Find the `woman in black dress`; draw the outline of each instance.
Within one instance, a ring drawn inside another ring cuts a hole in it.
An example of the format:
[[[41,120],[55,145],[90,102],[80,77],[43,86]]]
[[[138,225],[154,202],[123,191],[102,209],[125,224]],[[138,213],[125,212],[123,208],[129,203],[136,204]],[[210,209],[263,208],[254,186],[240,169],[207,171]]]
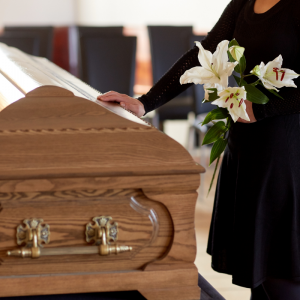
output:
[[[225,152],[218,180],[207,251],[212,257],[212,268],[219,272],[231,274],[235,284],[252,289],[252,299],[280,299],[289,300],[300,299],[300,244],[300,90],[293,88],[282,88],[280,94],[285,100],[268,95],[270,101],[265,105],[253,104],[247,101],[247,112],[250,118],[250,123],[240,119],[230,129],[228,146]],[[214,52],[219,42],[235,38],[241,46],[246,47],[247,68],[245,72],[248,73],[262,61],[266,64],[281,54],[283,58],[283,67],[300,72],[300,0],[232,0],[217,23],[202,43],[204,49]],[[140,116],[168,102],[192,84],[180,85],[179,78],[187,70],[198,65],[198,48],[194,47],[177,61],[174,65],[152,88],[148,93],[137,99],[114,92],[109,92],[98,97],[103,101],[115,101]],[[300,80],[296,79],[294,84],[299,85]]]

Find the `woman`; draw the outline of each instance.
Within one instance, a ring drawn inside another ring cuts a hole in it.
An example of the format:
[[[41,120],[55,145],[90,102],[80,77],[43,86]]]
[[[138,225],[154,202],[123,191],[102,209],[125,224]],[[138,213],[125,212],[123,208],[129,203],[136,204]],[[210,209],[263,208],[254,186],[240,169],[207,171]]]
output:
[[[219,272],[231,274],[235,284],[252,289],[252,300],[263,299],[289,300],[300,299],[300,234],[300,93],[299,89],[282,88],[280,93],[284,100],[268,94],[270,101],[265,105],[253,104],[247,101],[247,112],[250,118],[249,122],[239,119],[230,130],[228,147],[225,152],[219,176],[207,250],[212,256],[212,268]],[[283,67],[293,69],[296,73],[300,74],[300,60],[297,55],[300,51],[300,1],[292,0],[231,0],[218,22],[202,43],[204,49],[214,52],[219,42],[235,38],[246,49],[247,73],[262,61],[266,63],[274,59],[281,54],[284,60]],[[148,93],[137,99],[114,92],[109,92],[97,98],[103,101],[117,101],[122,106],[140,116],[166,103],[191,85],[180,85],[179,78],[187,70],[198,65],[198,48],[194,47],[177,61],[174,65],[152,88]],[[299,80],[295,80],[296,85],[300,84]]]

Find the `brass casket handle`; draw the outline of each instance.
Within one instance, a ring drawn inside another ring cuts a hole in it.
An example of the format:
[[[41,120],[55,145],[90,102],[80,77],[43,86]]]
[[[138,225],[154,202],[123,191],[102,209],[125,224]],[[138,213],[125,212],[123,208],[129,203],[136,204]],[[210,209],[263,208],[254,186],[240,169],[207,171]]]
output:
[[[90,223],[86,225],[86,240],[89,244],[93,240],[95,245],[87,247],[75,247],[47,248],[43,248],[43,243],[48,244],[50,241],[50,227],[47,223],[43,225],[43,219],[27,219],[23,221],[25,228],[22,224],[17,227],[17,244],[20,245],[25,244],[25,247],[15,250],[8,251],[6,255],[10,256],[25,257],[37,258],[41,256],[64,255],[87,254],[98,254],[102,256],[124,252],[132,251],[132,247],[126,246],[120,246],[117,244],[111,244],[112,242],[116,242],[118,237],[118,225],[116,222],[112,222],[112,217],[101,216],[93,218],[95,225]]]

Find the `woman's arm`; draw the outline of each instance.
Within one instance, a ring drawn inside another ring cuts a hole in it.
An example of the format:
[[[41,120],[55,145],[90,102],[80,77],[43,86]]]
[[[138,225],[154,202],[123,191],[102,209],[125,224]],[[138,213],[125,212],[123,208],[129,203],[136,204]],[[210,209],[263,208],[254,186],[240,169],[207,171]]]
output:
[[[158,82],[152,87],[148,93],[137,99],[143,103],[146,113],[155,109],[166,103],[190,87],[192,84],[181,85],[179,81],[180,77],[186,70],[199,65],[198,55],[199,49],[195,46],[180,58]],[[208,34],[206,38],[201,42],[204,48],[213,53],[216,49],[218,44],[223,40],[232,40],[236,22],[239,12],[246,1],[247,0],[232,0],[227,6],[219,20],[213,28]]]
[[[186,70],[199,65],[198,55],[199,49],[195,46],[181,57],[157,83],[152,87],[148,93],[136,99],[114,92],[109,92],[98,97],[99,100],[106,101],[115,101],[120,103],[124,107],[134,112],[139,116],[143,113],[146,113],[155,109],[166,103],[190,87],[193,84],[187,84],[181,85],[179,81],[180,77]],[[203,47],[207,50],[214,52],[218,44],[223,40],[232,40],[236,21],[239,12],[247,0],[232,0],[227,6],[217,23],[202,42]]]

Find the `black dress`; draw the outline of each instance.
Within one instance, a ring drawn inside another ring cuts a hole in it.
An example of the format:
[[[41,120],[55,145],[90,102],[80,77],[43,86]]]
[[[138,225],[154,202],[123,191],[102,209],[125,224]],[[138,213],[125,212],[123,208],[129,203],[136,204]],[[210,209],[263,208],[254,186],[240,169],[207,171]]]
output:
[[[232,275],[234,284],[250,288],[254,288],[261,284],[268,276],[283,279],[300,280],[300,114],[300,90],[293,88],[282,88],[280,93],[284,100],[269,94],[270,102],[265,105],[253,104],[254,115],[258,121],[251,124],[235,123],[230,130],[228,147],[226,149],[219,175],[207,251],[212,255],[212,268],[216,271]],[[240,45],[246,48],[245,53],[247,64],[246,74],[262,61],[266,64],[281,54],[283,58],[283,67],[300,72],[300,0],[282,0],[264,14],[255,14],[253,9],[255,0],[232,0],[229,4],[218,22],[202,43],[204,48],[213,52],[220,41],[236,38]],[[148,112],[165,103],[188,87],[189,85],[180,86],[179,79],[184,71],[199,64],[197,57],[198,48],[193,48],[181,58],[147,94],[139,98]],[[299,86],[300,80],[294,82]]]

